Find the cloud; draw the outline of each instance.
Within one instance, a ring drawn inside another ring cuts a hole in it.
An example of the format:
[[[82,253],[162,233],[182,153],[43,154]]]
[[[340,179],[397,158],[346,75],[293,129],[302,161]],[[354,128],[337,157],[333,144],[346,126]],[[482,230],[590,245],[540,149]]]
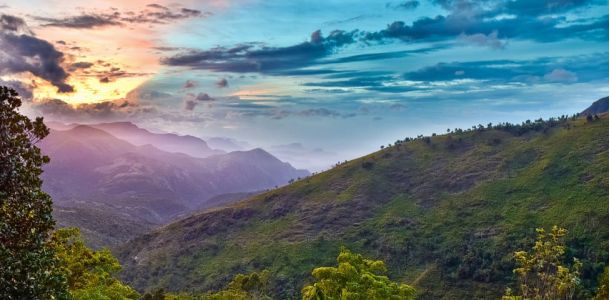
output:
[[[504,49],[507,43],[502,41],[498,37],[498,31],[494,31],[487,35],[480,33],[470,35],[466,34],[461,34],[459,37],[460,40],[466,43],[478,46],[487,47],[494,49]]]
[[[211,97],[206,93],[199,93],[195,98],[195,100],[200,101],[212,101],[215,99]]]
[[[415,54],[417,50],[402,51],[357,55],[333,59],[327,59],[342,48],[357,43],[364,46],[381,43],[401,41],[408,43],[434,43],[420,50],[430,52],[450,47],[456,39],[464,43],[495,49],[505,48],[510,39],[529,40],[540,42],[551,42],[576,38],[603,41],[608,39],[608,16],[566,22],[566,16],[547,14],[568,11],[587,4],[582,1],[556,0],[544,1],[546,5],[533,4],[531,9],[525,0],[517,0],[507,3],[498,1],[438,0],[434,2],[446,9],[448,13],[431,17],[422,17],[410,23],[398,20],[388,24],[386,28],[376,31],[350,30],[334,30],[326,37],[318,30],[313,32],[308,41],[284,47],[273,47],[257,42],[237,44],[232,46],[215,47],[205,50],[191,50],[161,59],[162,64],[221,72],[249,73],[254,72],[272,75],[283,75],[294,76],[327,74],[337,71],[315,67],[320,65],[395,58]],[[419,1],[405,1],[395,5],[403,5],[410,8],[416,7]]]
[[[26,100],[31,101],[33,97],[33,93],[32,91],[34,87],[33,85],[29,85],[25,83],[19,81],[13,80],[4,80],[0,79],[0,86],[6,86],[14,89],[19,95],[22,99]]]
[[[531,1],[522,0],[507,2],[456,0],[440,0],[435,2],[450,12],[446,15],[438,15],[434,17],[423,17],[409,24],[402,21],[391,22],[384,30],[364,33],[361,41],[368,42],[396,39],[410,42],[419,41],[434,41],[452,39],[462,34],[467,35],[481,34],[488,37],[496,31],[496,38],[513,38],[549,42],[571,38],[607,40],[608,32],[607,28],[608,16],[595,19],[587,19],[585,24],[579,24],[568,26],[562,26],[565,20],[565,16],[555,16],[547,14],[560,12],[588,4],[584,1],[568,1],[564,0],[538,1],[530,7]],[[510,15],[514,17],[506,18],[501,15]]]
[[[185,110],[193,111],[197,104],[197,102],[195,101],[190,99],[185,101],[185,107],[184,105]]]
[[[94,64],[90,62],[75,62],[70,65],[71,70],[80,69],[86,69],[92,67]]]
[[[112,9],[106,12],[96,12],[84,13],[80,15],[61,18],[45,17],[33,17],[38,21],[42,22],[42,26],[53,27],[59,27],[79,29],[88,29],[100,27],[115,26],[122,26],[126,24],[166,24],[173,21],[205,16],[209,16],[209,13],[204,13],[199,10],[184,8],[171,9],[158,4],[149,4],[146,8],[137,12],[130,11],[122,12]]]
[[[398,9],[413,10],[417,8],[420,4],[420,2],[416,0],[407,0],[409,1],[404,1],[396,4],[392,3],[386,3],[386,8]]]
[[[23,20],[14,16],[2,15],[0,19],[1,28],[0,33],[0,74],[11,74],[24,72],[28,72],[35,76],[50,82],[62,93],[74,91],[73,87],[66,83],[69,74],[65,71],[61,65],[64,59],[64,55],[48,42],[31,35],[25,33],[30,31]]]
[[[433,82],[472,79],[470,80],[486,80],[487,84],[516,82],[530,84],[538,82],[542,79],[548,82],[574,82],[579,80],[577,74],[583,74],[583,79],[588,81],[607,78],[608,69],[607,65],[608,57],[603,58],[605,54],[586,56],[560,57],[550,57],[531,60],[497,60],[462,62],[440,63],[403,74],[403,79],[421,82]],[[561,65],[575,66],[573,71],[567,71]]]
[[[184,89],[188,89],[193,88],[196,86],[196,82],[192,80],[187,80],[183,86]]]
[[[216,71],[245,73],[250,72],[273,73],[280,73],[284,71],[298,69],[309,65],[317,60],[333,53],[336,49],[355,42],[354,37],[356,31],[350,32],[338,30],[332,31],[328,36],[323,37],[321,31],[317,30],[311,34],[310,40],[296,45],[285,47],[269,47],[254,43],[236,45],[232,47],[218,47],[207,50],[184,53],[162,59],[162,63],[171,66],[179,66]]]
[[[558,69],[554,69],[550,72],[544,75],[544,79],[547,81],[554,82],[563,82],[570,83],[578,81],[578,78],[575,73],[569,71],[562,68],[556,68]]]
[[[128,72],[123,70],[119,67],[114,66],[109,63],[104,63],[103,66],[107,68],[104,69],[88,70],[86,75],[97,77],[101,83],[107,83],[112,82],[118,78],[136,77],[150,75],[149,73]],[[71,71],[76,70],[73,68],[71,68]]]
[[[218,88],[224,88],[228,86],[228,82],[227,79],[223,78],[219,79],[215,84]]]
[[[201,102],[204,102],[215,101],[216,99],[210,96],[206,93],[201,92],[197,94],[189,93],[187,94],[184,103],[184,109],[191,111]]]
[[[98,27],[121,25],[122,23],[117,20],[119,16],[118,11],[117,13],[105,14],[92,14],[75,16],[63,18],[51,18],[37,17],[36,20],[46,22],[41,26],[58,27],[75,28],[88,29]]]
[[[110,120],[126,118],[144,112],[151,112],[155,109],[140,106],[125,100],[109,101],[94,103],[88,103],[72,105],[58,99],[48,99],[41,102],[33,103],[32,108],[45,116],[54,119],[77,121],[84,120],[88,121],[97,120]]]
[[[360,74],[356,73],[355,76],[344,80],[328,80],[334,78],[331,76],[326,77],[327,80],[317,82],[312,82],[304,83],[303,86],[318,87],[348,88],[364,88],[368,89],[381,87],[387,82],[392,81],[395,77],[388,75],[384,75],[380,76],[370,75],[366,73]]]
[[[365,71],[340,72],[323,76],[323,80],[302,83],[303,86],[319,88],[305,91],[325,92],[326,90],[341,92],[346,90],[362,92],[362,90],[387,93],[402,93],[414,91],[452,90],[467,89],[471,87],[481,86],[483,81],[489,88],[495,84],[525,84],[529,85],[544,82],[579,82],[594,81],[607,78],[608,70],[608,61],[607,52],[593,55],[582,55],[563,57],[546,57],[528,60],[492,60],[457,62],[444,62],[424,67],[398,75],[390,73]],[[561,66],[570,66],[571,70],[567,71]]]
[[[350,118],[356,115],[350,114],[345,114],[326,108],[308,108],[310,109],[298,110],[274,110],[269,113],[262,113],[262,115],[267,115],[274,119],[283,119],[292,116],[303,117],[307,118],[316,117],[345,118]]]
[[[18,17],[3,14],[3,15],[0,16],[0,27],[2,31],[6,31],[18,33],[26,33],[32,35],[32,33],[24,20]]]

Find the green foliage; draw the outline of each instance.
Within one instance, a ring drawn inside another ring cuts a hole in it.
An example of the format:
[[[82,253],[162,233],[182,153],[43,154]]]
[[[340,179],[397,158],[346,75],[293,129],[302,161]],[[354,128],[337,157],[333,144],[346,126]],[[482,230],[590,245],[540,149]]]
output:
[[[387,270],[384,262],[379,260],[372,260],[363,258],[362,255],[350,252],[347,248],[342,248],[337,259],[338,267],[320,267],[313,270],[312,275],[316,278],[316,282],[311,285],[305,286],[302,291],[302,300],[308,300],[339,299],[343,300],[388,299],[415,299],[415,289],[405,284],[393,282],[386,276]]]
[[[208,300],[247,300],[251,299],[256,300],[272,299],[267,294],[267,287],[270,274],[268,270],[265,270],[259,273],[255,272],[247,275],[241,274],[237,274],[229,284],[227,289],[214,293],[209,293],[204,295],[203,299]]]
[[[580,299],[591,299],[597,287],[597,278],[608,262],[608,118],[605,114],[599,121],[587,123],[584,117],[553,123],[530,122],[529,129],[505,125],[506,128],[464,131],[433,137],[430,146],[420,139],[410,139],[398,148],[386,149],[343,164],[339,167],[260,195],[230,207],[197,214],[130,242],[118,252],[125,262],[125,279],[138,288],[162,287],[174,290],[208,290],[216,288],[231,274],[267,269],[272,273],[268,293],[276,299],[298,299],[314,267],[334,265],[339,245],[344,245],[356,252],[383,260],[386,264],[389,278],[412,283],[421,299],[498,299],[515,278],[513,251],[530,248],[532,228],[551,226],[558,223],[571,230],[566,242],[566,257],[580,257],[582,264],[581,287],[575,296]],[[372,169],[363,167],[365,162],[372,162]],[[134,256],[147,258],[133,261]]]
[[[519,295],[513,296],[509,290],[503,299],[507,300],[518,299],[549,300],[572,299],[580,280],[580,275],[579,271],[582,265],[578,259],[574,258],[573,264],[571,269],[562,264],[563,256],[565,255],[566,249],[564,238],[567,233],[566,229],[553,226],[551,232],[547,233],[544,229],[540,228],[537,229],[538,236],[531,252],[521,251],[517,251],[514,255],[518,266],[514,271],[517,275],[519,279]]]
[[[0,87],[0,299],[63,299],[68,297],[65,279],[57,269],[53,250],[47,243],[48,236],[54,225],[51,213],[52,209],[51,198],[41,190],[41,181],[39,177],[42,172],[42,165],[50,160],[42,155],[40,149],[34,145],[50,133],[40,117],[33,121],[18,112],[21,102],[15,90],[5,87]]]
[[[69,291],[74,299],[110,300],[111,299],[138,299],[139,295],[134,289],[118,280],[114,275],[122,268],[117,259],[106,249],[94,251],[86,246],[83,241],[77,228],[63,228],[55,231],[52,236],[51,240],[51,244],[55,251],[62,272],[66,274]]]
[[[142,298],[142,300],[185,300],[197,299],[195,298],[191,298],[181,297],[169,294],[166,294],[164,289],[156,289],[152,294],[150,293],[146,293]]]
[[[592,300],[608,300],[609,298],[609,274],[608,267],[606,266],[603,273],[599,276],[598,283],[597,291],[595,296]]]

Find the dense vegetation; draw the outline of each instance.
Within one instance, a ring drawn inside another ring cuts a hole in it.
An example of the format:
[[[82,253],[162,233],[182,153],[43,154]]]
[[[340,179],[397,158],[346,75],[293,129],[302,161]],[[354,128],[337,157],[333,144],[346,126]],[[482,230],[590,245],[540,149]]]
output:
[[[48,162],[48,157],[43,156],[38,148],[32,145],[50,133],[40,117],[33,121],[16,111],[22,104],[16,92],[6,87],[0,87],[0,299],[33,299],[62,298],[67,297],[65,278],[58,270],[54,249],[48,245],[49,232],[53,229],[54,223],[51,215],[52,207],[51,198],[41,190],[41,181],[39,177],[42,172],[42,164]]]
[[[608,299],[608,118],[605,114],[525,122],[520,125],[503,124],[474,127],[470,130],[448,130],[448,135],[406,139],[368,156],[340,164],[333,170],[297,181],[289,186],[259,195],[227,208],[197,214],[146,235],[126,245],[120,253],[128,266],[125,278],[136,286],[153,292],[144,294],[143,299],[335,299],[500,298],[508,285],[504,299]],[[86,246],[77,229],[59,229],[52,232],[51,198],[40,190],[41,165],[49,161],[34,144],[49,133],[41,118],[33,122],[16,111],[21,103],[13,89],[1,88],[0,95],[1,174],[0,207],[0,299],[139,299],[140,293],[116,277],[122,265],[107,249],[95,251]],[[554,224],[570,227],[572,233],[555,226],[549,233],[537,228],[538,239],[531,245],[532,228]],[[345,245],[366,255],[348,251]],[[340,247],[334,268],[333,256]]]
[[[55,223],[52,216],[52,202],[50,197],[41,190],[41,182],[42,165],[50,159],[42,154],[36,143],[49,134],[49,130],[44,124],[41,117],[33,121],[17,112],[22,103],[15,90],[4,87],[0,87],[0,254],[0,299],[138,299],[139,295],[135,290],[119,281],[115,276],[121,267],[118,261],[108,250],[94,251],[85,246],[78,229],[62,229],[52,232]]]
[[[563,239],[567,232],[565,229],[553,226],[552,230],[548,233],[542,228],[537,229],[538,236],[536,241],[530,252],[524,251],[518,251],[514,254],[517,264],[517,268],[513,270],[519,278],[518,291],[518,295],[513,295],[512,290],[508,288],[502,300],[539,299],[547,299],[551,300],[568,299],[572,299],[579,283],[580,277],[579,271],[582,265],[577,258],[573,258],[572,267],[564,266],[562,261],[566,248]]]
[[[565,259],[581,258],[581,283],[575,293],[576,298],[591,297],[595,292],[598,277],[603,271],[608,259],[608,115],[593,117],[562,117],[549,120],[527,121],[521,124],[480,125],[468,130],[450,130],[449,134],[402,140],[373,154],[339,165],[332,170],[299,180],[288,186],[259,195],[227,208],[201,213],[169,225],[128,243],[118,254],[125,265],[124,278],[139,289],[164,288],[171,291],[221,289],[236,273],[247,273],[267,269],[271,272],[270,293],[274,298],[287,299],[300,297],[301,288],[314,280],[310,273],[316,266],[332,264],[334,256],[342,245],[367,256],[385,260],[391,278],[414,285],[420,299],[500,298],[507,286],[516,287],[515,263],[512,254],[516,249],[528,249],[535,228],[559,225],[569,229]]]

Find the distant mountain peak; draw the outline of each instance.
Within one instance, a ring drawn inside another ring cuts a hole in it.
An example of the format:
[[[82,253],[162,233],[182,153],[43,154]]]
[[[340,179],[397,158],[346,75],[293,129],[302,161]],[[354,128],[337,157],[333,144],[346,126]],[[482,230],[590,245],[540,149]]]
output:
[[[66,131],[72,132],[78,134],[83,134],[101,136],[113,137],[112,135],[103,130],[93,127],[86,125],[79,124]]]
[[[211,149],[205,141],[197,137],[189,135],[180,135],[172,133],[155,133],[143,128],[139,127],[135,124],[130,122],[114,122],[110,123],[103,123],[90,125],[96,128],[103,130],[121,139],[124,139],[137,146],[141,146],[149,144],[161,150],[174,153],[182,153],[194,157],[202,158],[225,153],[222,151]]]

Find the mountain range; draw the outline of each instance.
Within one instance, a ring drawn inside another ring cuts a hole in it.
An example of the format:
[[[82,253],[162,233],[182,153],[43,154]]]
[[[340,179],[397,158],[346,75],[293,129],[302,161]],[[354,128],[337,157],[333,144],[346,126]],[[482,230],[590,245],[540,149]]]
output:
[[[292,179],[309,175],[309,171],[296,169],[259,148],[246,151],[223,152],[210,149],[204,141],[195,137],[152,133],[129,123],[107,123],[90,125],[75,124],[57,129],[52,129],[50,135],[39,143],[43,153],[51,158],[51,162],[44,167],[43,180],[43,189],[52,196],[57,207],[56,216],[62,225],[74,224],[93,232],[105,231],[98,226],[88,227],[77,216],[89,214],[90,209],[103,210],[105,215],[117,215],[117,220],[126,219],[139,222],[143,228],[150,228],[150,224],[163,224],[175,217],[195,210],[212,206],[205,201],[229,193],[251,193],[287,184]],[[104,240],[114,240],[103,234],[92,239],[102,245]],[[128,234],[118,240],[123,241],[133,236]],[[77,214],[67,214],[68,211],[82,211]],[[126,228],[134,228],[127,223]],[[141,232],[137,229],[134,234]]]
[[[140,290],[160,288],[173,291],[221,289],[237,273],[246,273],[266,269],[272,271],[269,289],[275,299],[297,299],[303,286],[313,280],[310,273],[314,267],[333,265],[341,245],[386,262],[391,278],[414,285],[421,299],[498,299],[514,280],[512,255],[515,250],[529,248],[536,228],[557,225],[568,229],[568,256],[581,258],[582,287],[577,292],[577,298],[590,296],[608,258],[608,117],[607,113],[600,113],[600,120],[577,117],[530,121],[515,125],[505,123],[494,126],[479,126],[442,135],[398,141],[392,146],[366,156],[341,164],[330,170],[254,196],[221,208],[200,212],[137,237],[115,250],[124,265],[123,278]]]

